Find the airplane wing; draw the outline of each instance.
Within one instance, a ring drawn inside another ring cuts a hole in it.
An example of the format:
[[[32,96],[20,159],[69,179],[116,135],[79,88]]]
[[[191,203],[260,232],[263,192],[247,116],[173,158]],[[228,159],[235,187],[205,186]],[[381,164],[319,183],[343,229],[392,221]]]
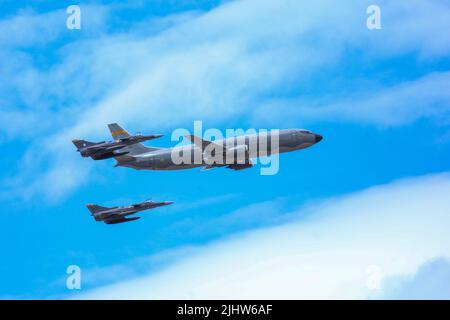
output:
[[[187,138],[193,143],[203,150],[210,145],[215,146],[213,147],[223,149],[223,145],[220,145],[208,140],[205,140],[200,137],[193,135],[186,135],[185,137]]]

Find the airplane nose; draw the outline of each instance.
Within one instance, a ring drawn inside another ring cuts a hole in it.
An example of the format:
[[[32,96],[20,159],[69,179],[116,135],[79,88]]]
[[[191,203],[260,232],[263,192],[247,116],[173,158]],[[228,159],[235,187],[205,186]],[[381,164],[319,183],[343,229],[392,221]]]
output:
[[[317,134],[315,134],[315,141],[316,143],[320,142],[323,138],[321,135]]]

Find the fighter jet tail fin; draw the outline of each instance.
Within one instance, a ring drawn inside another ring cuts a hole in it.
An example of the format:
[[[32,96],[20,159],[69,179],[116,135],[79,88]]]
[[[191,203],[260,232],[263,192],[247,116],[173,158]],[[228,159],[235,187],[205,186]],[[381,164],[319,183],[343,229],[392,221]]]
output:
[[[148,147],[145,146],[141,143],[137,143],[125,147],[120,151],[124,151],[128,152],[129,157],[130,156],[147,152],[153,151],[158,149],[160,148]],[[108,127],[110,131],[112,136],[115,140],[122,139],[130,137],[130,134],[122,127],[120,125],[116,123],[111,123],[113,124],[108,124]]]
[[[91,215],[92,215],[98,212],[103,211],[110,209],[111,208],[103,207],[98,205],[92,204],[87,204],[86,206],[91,213]]]
[[[108,127],[110,131],[112,136],[115,140],[122,139],[129,137],[130,137],[130,134],[123,128],[118,124],[116,123],[111,123],[113,124],[108,124]]]

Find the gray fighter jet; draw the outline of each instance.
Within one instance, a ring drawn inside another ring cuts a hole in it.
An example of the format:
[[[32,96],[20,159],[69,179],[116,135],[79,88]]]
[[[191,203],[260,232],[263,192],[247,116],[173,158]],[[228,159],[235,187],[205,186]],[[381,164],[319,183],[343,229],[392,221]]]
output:
[[[173,170],[188,169],[198,167],[204,167],[204,169],[210,169],[218,167],[224,167],[235,170],[239,170],[249,168],[253,166],[251,159],[272,154],[290,152],[307,148],[321,141],[323,136],[304,129],[283,129],[275,133],[271,132],[250,134],[238,137],[233,137],[221,140],[208,141],[196,136],[185,136],[194,144],[167,148],[147,147],[140,143],[134,144],[119,150],[127,154],[115,156],[116,166],[133,168],[139,170]],[[211,163],[205,150],[212,147],[216,151],[224,155],[235,154],[239,153],[244,154],[244,161],[240,161],[221,163]],[[123,139],[129,137],[129,133],[117,124],[109,128],[114,139]],[[173,154],[183,155],[191,161],[176,164],[173,160]],[[272,139],[278,139],[278,148],[272,149]],[[201,157],[200,161],[195,161],[195,154],[201,153]]]
[[[126,216],[145,210],[152,209],[158,207],[172,204],[174,202],[168,201],[159,202],[147,201],[127,206],[115,207],[108,208],[92,204],[85,205],[89,210],[96,221],[102,221],[107,224],[115,224],[120,223],[127,222],[139,219],[141,217],[134,217],[126,218]]]
[[[84,157],[90,157],[95,160],[101,160],[116,157],[130,153],[127,151],[119,151],[127,146],[146,141],[162,137],[161,134],[146,135],[138,134],[135,135],[129,135],[125,137],[119,138],[113,141],[105,142],[106,141],[97,142],[97,143],[84,140],[76,139],[72,140],[73,144],[77,147],[77,151]],[[113,136],[121,133],[121,129],[117,129],[115,124],[111,124],[107,126],[109,126]]]

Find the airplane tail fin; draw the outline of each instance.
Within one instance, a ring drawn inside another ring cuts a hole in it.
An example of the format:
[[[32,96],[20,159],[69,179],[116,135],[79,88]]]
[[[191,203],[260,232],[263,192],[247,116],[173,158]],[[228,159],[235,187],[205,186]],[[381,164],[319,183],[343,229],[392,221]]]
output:
[[[85,148],[83,147],[88,147],[94,145],[95,145],[95,143],[84,140],[75,139],[71,141],[75,146],[78,149]]]
[[[131,156],[144,153],[147,152],[153,151],[158,149],[160,148],[148,147],[145,146],[141,143],[137,143],[125,147],[125,148],[121,149],[121,151],[128,152],[127,156]],[[113,124],[108,124],[108,127],[110,131],[112,136],[115,140],[130,137],[130,134],[122,127],[119,124],[115,123],[111,123]],[[116,157],[116,160],[118,160],[117,158],[121,158],[120,157]]]
[[[112,136],[115,140],[122,139],[129,137],[130,137],[130,134],[123,128],[118,124],[116,123],[111,123],[113,124],[108,124],[108,127],[110,131]]]
[[[94,215],[95,213],[109,209],[111,208],[103,207],[98,205],[92,204],[87,204],[86,206],[91,213],[91,215]]]

